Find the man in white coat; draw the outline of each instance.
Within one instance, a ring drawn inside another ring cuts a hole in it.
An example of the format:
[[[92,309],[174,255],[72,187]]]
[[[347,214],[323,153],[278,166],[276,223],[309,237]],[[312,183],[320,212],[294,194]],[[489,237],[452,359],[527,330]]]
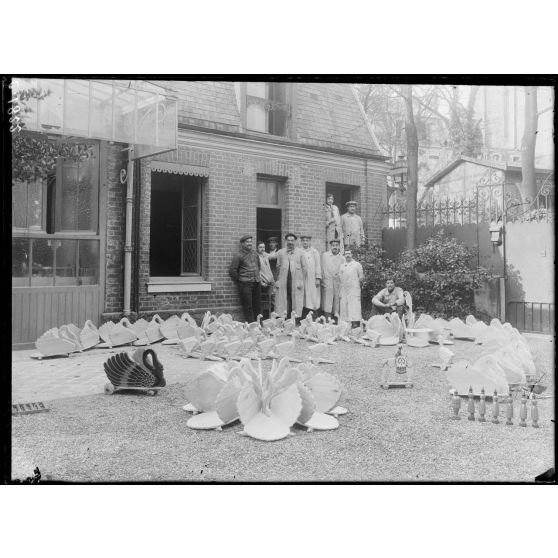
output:
[[[345,249],[344,255],[346,260],[340,267],[339,271],[340,283],[340,311],[339,320],[347,322],[352,322],[352,327],[359,327],[362,319],[361,308],[361,284],[364,279],[363,270],[361,264],[353,259],[351,250]]]
[[[295,247],[295,243],[297,236],[292,233],[285,234],[286,247],[277,251],[277,278],[275,284],[276,293],[275,296],[275,312],[280,315],[287,312],[287,317],[291,318],[291,312],[295,312],[297,316],[296,319],[299,324],[301,318],[304,299],[304,285],[303,270],[305,266],[305,260],[302,255],[302,249]]]
[[[340,287],[339,270],[345,259],[340,253],[340,240],[334,239],[329,241],[330,246],[330,250],[323,253],[321,258],[322,270],[322,310],[326,319],[339,315],[339,303]]]
[[[303,312],[302,317],[306,316],[311,309],[314,313],[320,306],[320,289],[322,274],[321,269],[320,256],[317,250],[311,246],[311,241],[312,237],[309,235],[301,235],[302,249],[302,253],[305,264],[303,268],[304,286],[304,295]]]

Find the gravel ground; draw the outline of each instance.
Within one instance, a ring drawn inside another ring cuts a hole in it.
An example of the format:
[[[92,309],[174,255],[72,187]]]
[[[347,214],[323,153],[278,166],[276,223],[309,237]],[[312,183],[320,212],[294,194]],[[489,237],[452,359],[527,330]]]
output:
[[[323,356],[337,361],[336,365],[320,365],[321,369],[338,374],[346,390],[341,402],[350,412],[339,417],[340,427],[337,431],[307,433],[304,428],[293,427],[294,436],[277,442],[267,443],[238,435],[243,426],[237,422],[221,431],[194,431],[185,426],[189,415],[182,410],[185,401],[183,384],[173,384],[153,398],[136,393],[78,397],[48,402],[50,412],[12,417],[12,478],[26,478],[38,465],[45,480],[82,482],[176,481],[219,482],[251,481],[260,482],[287,481],[417,481],[532,482],[536,476],[554,465],[554,399],[542,399],[539,403],[541,429],[518,427],[518,399],[514,411],[514,426],[467,421],[464,401],[460,421],[451,420],[449,389],[444,373],[429,364],[438,361],[437,346],[405,350],[415,369],[413,389],[382,390],[380,384],[382,360],[394,356],[395,347],[368,348],[353,344],[339,343]],[[554,394],[554,341],[547,337],[530,337],[529,341],[539,371],[548,372],[549,386],[546,394]],[[473,360],[480,356],[481,348],[468,341],[456,341],[452,349],[458,356]]]

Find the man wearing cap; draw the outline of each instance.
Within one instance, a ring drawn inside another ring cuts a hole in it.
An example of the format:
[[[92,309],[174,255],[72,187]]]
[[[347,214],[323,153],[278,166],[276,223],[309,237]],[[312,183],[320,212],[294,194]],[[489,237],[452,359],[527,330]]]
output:
[[[321,294],[322,308],[325,318],[328,319],[339,314],[339,292],[340,288],[339,269],[345,260],[340,253],[340,239],[329,240],[330,250],[323,253],[321,257],[322,277],[322,290]]]
[[[363,224],[360,216],[356,214],[356,209],[357,203],[354,201],[349,201],[345,204],[348,211],[342,215],[341,220],[343,235],[344,247],[352,246],[360,246],[365,240]]]
[[[301,235],[302,249],[302,253],[305,264],[303,269],[304,285],[304,297],[302,318],[306,316],[310,310],[315,311],[319,309],[320,305],[320,288],[322,275],[321,271],[320,256],[317,250],[311,246],[311,241],[312,237],[309,235]]]
[[[326,196],[326,203],[325,207],[326,217],[326,242],[328,246],[331,240],[340,240],[340,250],[343,251],[343,246],[341,220],[339,209],[334,203],[334,198],[333,194],[329,193]]]
[[[260,260],[258,254],[252,250],[252,235],[243,235],[240,240],[240,252],[234,255],[229,270],[229,274],[234,281],[238,284],[240,297],[243,308],[246,321],[250,323],[255,321],[257,317],[261,312],[261,305],[260,301],[261,297]]]
[[[285,234],[286,247],[277,251],[277,270],[278,276],[275,286],[276,290],[275,305],[275,312],[280,315],[286,312],[289,319],[292,312],[296,312],[299,320],[301,318],[304,299],[304,281],[303,270],[305,266],[305,260],[303,259],[301,250],[295,247],[295,243],[297,236],[292,233]]]

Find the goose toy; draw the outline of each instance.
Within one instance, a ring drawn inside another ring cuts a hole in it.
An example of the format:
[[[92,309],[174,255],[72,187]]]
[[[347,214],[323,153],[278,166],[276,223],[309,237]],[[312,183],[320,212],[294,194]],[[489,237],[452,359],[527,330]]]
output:
[[[443,371],[447,370],[452,363],[455,355],[453,351],[444,347],[444,338],[441,334],[438,337],[439,348],[438,351],[438,355],[440,359],[441,363],[433,363],[432,366],[439,368]]]
[[[132,354],[132,358],[125,352],[119,353],[109,358],[104,364],[104,368],[109,381],[104,387],[105,394],[112,394],[116,391],[123,390],[139,390],[145,392],[149,395],[155,395],[159,389],[163,388],[166,384],[163,372],[163,365],[158,359],[156,353],[151,349],[138,349]]]
[[[84,326],[79,335],[81,343],[83,350],[85,350],[93,347],[100,343],[100,338],[98,330],[90,320],[86,320]]]
[[[46,357],[64,355],[82,350],[80,342],[77,336],[65,325],[58,328],[52,328],[46,332],[36,340],[35,345],[39,353],[32,354],[31,357],[39,359]]]

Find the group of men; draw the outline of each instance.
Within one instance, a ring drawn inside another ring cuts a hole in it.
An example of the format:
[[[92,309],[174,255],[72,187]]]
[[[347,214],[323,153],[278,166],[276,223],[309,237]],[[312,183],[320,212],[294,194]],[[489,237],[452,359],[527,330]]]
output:
[[[364,277],[362,265],[353,259],[351,246],[360,246],[365,237],[361,218],[355,213],[356,202],[347,202],[348,212],[340,218],[338,208],[333,203],[333,196],[328,193],[326,207],[326,233],[329,250],[321,254],[311,245],[312,237],[308,235],[300,235],[301,246],[294,245],[299,238],[291,232],[284,236],[285,247],[278,249],[277,237],[268,238],[270,252],[266,252],[266,243],[260,240],[253,251],[253,235],[244,235],[240,240],[240,252],[233,257],[229,271],[231,277],[238,285],[246,322],[255,322],[261,313],[261,301],[262,289],[271,293],[274,300],[274,311],[279,315],[286,314],[289,318],[293,315],[298,322],[311,311],[316,315],[321,310],[326,319],[333,318],[352,323],[355,328],[361,323],[361,287]],[[386,283],[386,288],[374,297],[373,302],[379,312],[396,311],[396,307],[402,304],[402,290]]]
[[[315,313],[321,309],[326,318],[337,316],[342,320],[360,323],[361,318],[360,289],[364,277],[361,264],[353,259],[351,250],[347,248],[342,256],[340,252],[340,240],[330,240],[330,250],[320,254],[311,244],[311,235],[300,236],[301,247],[295,245],[298,238],[294,233],[287,233],[284,238],[286,246],[278,250],[272,246],[276,243],[276,239],[270,239],[270,252],[265,252],[265,242],[258,242],[256,251],[253,250],[253,236],[244,235],[240,240],[241,247],[239,253],[234,255],[229,271],[230,275],[238,284],[246,321],[253,322],[261,312],[261,297],[262,289],[271,289],[274,296],[274,311],[280,315],[286,313],[289,318],[295,312],[295,319],[301,320],[310,310]]]

